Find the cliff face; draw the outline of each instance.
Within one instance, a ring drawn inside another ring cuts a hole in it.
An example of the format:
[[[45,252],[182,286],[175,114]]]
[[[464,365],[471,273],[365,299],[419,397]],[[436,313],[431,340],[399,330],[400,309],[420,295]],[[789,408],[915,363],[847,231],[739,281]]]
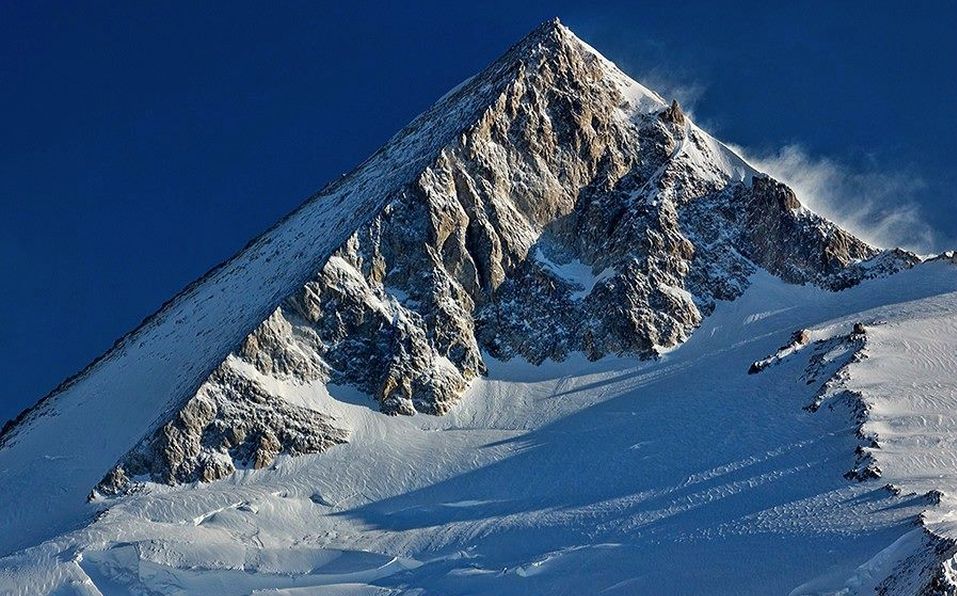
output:
[[[727,148],[694,125],[681,109],[631,80],[557,22],[544,24],[486,70],[451,93],[486,102],[477,120],[461,121],[456,139],[433,156],[406,156],[422,162],[411,182],[390,190],[385,207],[350,237],[306,284],[289,296],[229,355],[188,401],[117,464],[97,489],[107,495],[129,489],[132,476],[172,483],[221,478],[240,466],[267,466],[278,453],[315,453],[346,439],[329,416],[291,404],[266,388],[263,378],[351,385],[372,396],[388,414],[443,414],[452,407],[473,378],[485,371],[484,359],[562,360],[575,351],[594,359],[611,354],[651,358],[685,340],[719,301],[738,298],[759,266],[786,281],[838,289],[912,265],[917,259],[904,252],[882,253],[805,209],[787,186],[757,172]],[[381,150],[387,154],[402,143],[399,138]]]

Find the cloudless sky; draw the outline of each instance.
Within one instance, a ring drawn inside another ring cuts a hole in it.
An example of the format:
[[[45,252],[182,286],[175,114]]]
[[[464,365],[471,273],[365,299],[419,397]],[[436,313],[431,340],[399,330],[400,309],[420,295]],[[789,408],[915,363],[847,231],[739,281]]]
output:
[[[635,78],[691,105],[696,119],[717,136],[761,153],[796,144],[813,159],[833,160],[857,175],[882,180],[885,173],[923,182],[898,200],[915,202],[942,250],[956,234],[954,156],[957,152],[957,2],[612,2],[591,6],[581,2],[424,2],[364,3],[360,2],[78,3],[7,0],[0,5],[0,418],[11,417],[89,362],[181,288],[230,255],[328,181],[352,168],[448,89],[478,71],[544,19],[556,16]]]

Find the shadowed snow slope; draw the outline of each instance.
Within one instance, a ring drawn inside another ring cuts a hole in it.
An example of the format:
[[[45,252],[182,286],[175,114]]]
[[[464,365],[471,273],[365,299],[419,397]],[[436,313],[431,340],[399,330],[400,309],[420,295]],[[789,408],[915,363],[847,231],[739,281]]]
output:
[[[0,592],[128,593],[400,593],[846,593],[944,591],[955,588],[957,393],[957,269],[949,256],[925,262],[908,253],[871,247],[807,210],[787,187],[757,172],[668,103],[624,74],[555,21],[542,25],[484,71],[450,92],[357,169],[323,190],[229,261],[189,287],[97,361],[5,428],[0,444]]]

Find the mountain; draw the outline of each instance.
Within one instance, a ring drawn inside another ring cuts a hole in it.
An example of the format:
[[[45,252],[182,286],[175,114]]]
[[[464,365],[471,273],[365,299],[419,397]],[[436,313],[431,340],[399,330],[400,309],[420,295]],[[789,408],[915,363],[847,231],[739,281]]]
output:
[[[953,593],[957,530],[953,525],[954,432],[957,277],[952,253],[927,260],[902,250],[875,248],[807,209],[787,186],[760,172],[692,122],[681,108],[631,79],[555,20],[541,25],[482,72],[458,85],[352,172],[329,185],[229,260],[181,292],[100,358],[5,426],[0,442],[0,591],[247,593],[267,589],[368,593],[636,592]]]

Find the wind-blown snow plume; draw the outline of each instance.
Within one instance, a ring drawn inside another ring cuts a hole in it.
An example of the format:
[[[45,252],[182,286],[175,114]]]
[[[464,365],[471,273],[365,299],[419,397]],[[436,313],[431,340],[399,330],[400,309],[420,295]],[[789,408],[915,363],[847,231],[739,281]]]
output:
[[[827,218],[836,222],[855,235],[881,247],[900,246],[920,252],[931,252],[937,244],[933,228],[923,219],[919,206],[913,199],[914,194],[925,187],[924,181],[910,173],[876,170],[861,170],[828,158],[813,157],[799,145],[789,145],[772,154],[758,155],[736,146],[735,151],[744,156],[756,168],[769,174],[790,186],[805,205]]]

